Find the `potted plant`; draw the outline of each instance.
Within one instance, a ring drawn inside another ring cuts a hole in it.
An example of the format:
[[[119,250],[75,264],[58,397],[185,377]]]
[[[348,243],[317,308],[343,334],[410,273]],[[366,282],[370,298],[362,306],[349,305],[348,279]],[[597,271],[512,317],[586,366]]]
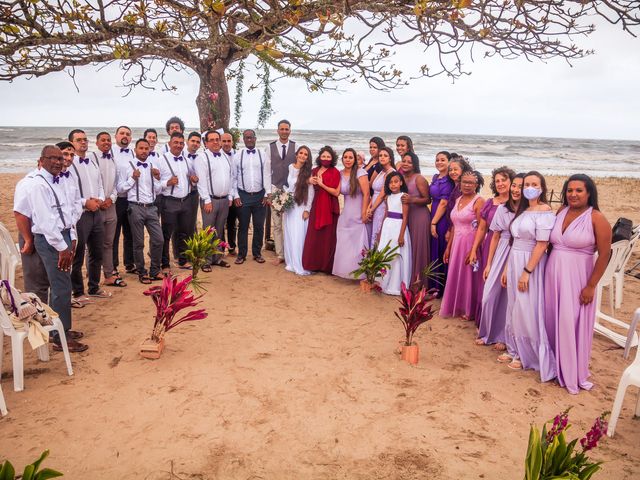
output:
[[[362,249],[361,253],[362,259],[358,262],[359,268],[350,273],[356,279],[365,278],[360,281],[360,286],[362,291],[367,293],[376,288],[375,280],[379,277],[383,277],[390,267],[394,259],[399,255],[399,246],[391,248],[389,243],[380,251],[376,246],[369,249]]]
[[[568,416],[569,408],[554,417],[552,426],[547,432],[547,421],[541,433],[535,425],[531,425],[527,453],[525,461],[525,480],[539,480],[566,479],[587,480],[600,470],[602,462],[593,462],[587,457],[587,452],[596,447],[598,442],[606,433],[608,424],[606,418],[610,412],[605,412],[596,419],[590,431],[580,441],[581,451],[574,451],[579,438],[567,443],[565,433],[570,427]]]
[[[187,288],[192,280],[191,275],[180,281],[177,276],[172,275],[164,278],[161,286],[154,286],[144,292],[143,294],[151,297],[156,307],[153,330],[151,336],[143,341],[140,347],[140,355],[145,358],[158,359],[164,348],[164,339],[165,333],[183,322],[205,319],[208,315],[204,309],[193,310],[175,321],[175,317],[180,311],[198,305],[198,297],[194,297],[192,291]]]
[[[401,294],[398,300],[401,305],[398,311],[394,312],[403,324],[405,331],[405,336],[401,350],[401,355],[402,359],[413,365],[418,364],[419,354],[419,347],[413,340],[413,336],[418,327],[433,318],[434,314],[431,303],[429,303],[434,297],[432,293],[428,292],[426,288],[415,283],[407,288],[403,281],[401,284]]]
[[[214,255],[222,254],[227,244],[218,238],[216,230],[209,226],[208,228],[197,231],[185,241],[186,249],[184,252],[186,258],[192,266],[192,279],[191,284],[196,291],[205,290],[203,286],[204,282],[199,279],[198,275],[203,266],[207,263],[207,259]]]

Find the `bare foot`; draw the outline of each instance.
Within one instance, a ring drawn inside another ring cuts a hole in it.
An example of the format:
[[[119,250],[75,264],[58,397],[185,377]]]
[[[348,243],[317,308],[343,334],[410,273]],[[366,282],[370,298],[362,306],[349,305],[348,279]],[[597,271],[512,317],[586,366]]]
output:
[[[277,266],[283,263],[284,263],[284,259],[280,258],[276,258],[273,262],[273,265]]]
[[[506,345],[503,343],[496,343],[493,348],[497,351],[501,351],[501,352],[506,350]]]
[[[480,338],[476,338],[475,340],[475,344],[481,346],[485,345],[485,342]]]

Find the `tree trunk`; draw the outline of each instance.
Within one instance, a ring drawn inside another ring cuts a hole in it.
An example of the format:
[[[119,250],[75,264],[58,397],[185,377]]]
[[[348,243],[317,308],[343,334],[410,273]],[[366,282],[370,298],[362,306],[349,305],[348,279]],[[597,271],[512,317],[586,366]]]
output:
[[[225,72],[226,66],[223,61],[218,60],[212,65],[208,65],[206,69],[197,72],[200,79],[200,87],[196,102],[198,110],[200,122],[200,126],[202,131],[221,128],[228,129],[230,120],[230,104],[228,87]]]

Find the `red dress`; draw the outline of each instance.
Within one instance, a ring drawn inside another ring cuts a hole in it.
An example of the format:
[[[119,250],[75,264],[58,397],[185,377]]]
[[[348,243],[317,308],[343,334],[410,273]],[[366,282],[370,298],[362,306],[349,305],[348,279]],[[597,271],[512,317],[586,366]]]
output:
[[[302,259],[303,269],[311,271],[319,271],[330,274],[332,273],[336,243],[336,232],[339,213],[339,205],[338,198],[330,194],[318,185],[314,185],[314,197],[310,212],[309,222],[304,245]],[[322,175],[323,183],[330,188],[338,188],[340,184],[340,172],[334,167],[330,167]],[[312,175],[316,176],[320,166],[312,169]]]

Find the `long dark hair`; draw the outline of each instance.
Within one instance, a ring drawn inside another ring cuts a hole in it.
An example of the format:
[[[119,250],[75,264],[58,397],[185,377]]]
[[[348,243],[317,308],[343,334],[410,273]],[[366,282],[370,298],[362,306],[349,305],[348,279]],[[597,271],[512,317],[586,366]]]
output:
[[[516,174],[514,170],[506,166],[502,166],[495,169],[491,172],[491,177],[490,188],[492,192],[494,197],[496,197],[499,195],[496,188],[495,183],[495,179],[497,175],[501,175],[509,178],[512,182]]]
[[[385,148],[385,143],[383,139],[381,137],[373,136],[369,141],[369,143],[374,143],[377,145],[378,149],[379,152],[384,146]]]
[[[507,202],[505,203],[505,207],[509,212],[514,213],[515,213],[514,206],[514,202],[511,191],[510,187],[509,194],[509,198]],[[523,180],[523,183],[526,175],[525,173],[518,173],[513,177],[512,182],[513,183],[518,178]],[[522,199],[522,192],[521,194],[521,201]]]
[[[383,151],[387,152],[390,158],[390,163],[393,169],[394,168],[395,169],[396,168],[395,163],[395,159],[393,150],[389,147],[383,146],[383,147],[379,149],[379,154],[382,150]]]
[[[344,157],[347,152],[351,152],[354,157],[354,163],[351,169],[349,180],[349,194],[352,198],[356,196],[360,188],[357,175],[358,170],[357,157],[357,152],[352,148],[350,147],[345,149],[342,155],[342,158],[344,162]]]
[[[548,204],[547,195],[547,188],[545,179],[543,175],[537,171],[531,171],[525,174],[524,179],[526,179],[526,177],[533,176],[537,177],[540,181],[540,185],[542,192],[537,202],[541,203]],[[520,201],[518,208],[515,215],[514,220],[530,207],[529,201],[523,194]],[[524,190],[524,182],[523,184],[523,192]]]
[[[409,150],[403,156],[403,158],[407,156],[411,158],[413,172],[419,174],[421,173],[420,170],[419,158],[418,157],[413,151]]]
[[[388,196],[392,194],[389,185],[392,178],[396,177],[400,177],[401,184],[400,191],[404,193],[408,193],[408,188],[405,181],[404,177],[398,172],[395,171],[388,174],[385,179],[384,190],[385,194]]]
[[[337,155],[333,148],[330,146],[325,146],[320,149],[320,150],[317,157],[315,162],[316,166],[320,167],[322,166],[320,158],[321,156],[324,152],[328,152],[331,156],[331,167],[335,167],[337,163]]]
[[[296,156],[303,148],[307,153],[307,159],[300,169],[294,190],[294,200],[298,206],[307,202],[309,185],[308,181],[311,175],[312,169],[312,151],[305,145],[301,145],[296,152]]]
[[[563,186],[561,196],[563,206],[568,206],[568,202],[566,197],[568,188],[568,184],[573,181],[580,181],[584,183],[589,196],[588,197],[588,205],[594,209],[599,211],[598,201],[598,197],[597,188],[593,180],[588,175],[584,174],[573,174],[565,181]]]
[[[413,152],[414,150],[414,146],[412,140],[409,136],[404,135],[400,135],[402,136],[397,137],[396,142],[399,141],[403,141],[407,144],[408,152]]]

